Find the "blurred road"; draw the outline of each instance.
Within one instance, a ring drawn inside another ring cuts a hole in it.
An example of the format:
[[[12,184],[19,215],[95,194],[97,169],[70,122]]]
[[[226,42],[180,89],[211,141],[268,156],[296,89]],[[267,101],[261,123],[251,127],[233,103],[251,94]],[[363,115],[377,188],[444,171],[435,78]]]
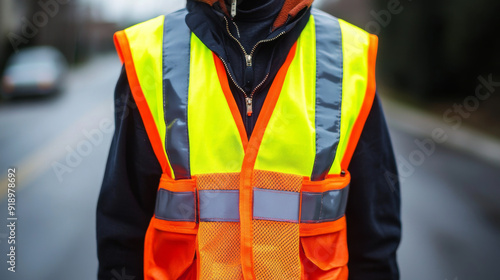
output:
[[[408,126],[419,123],[411,119],[416,116],[403,116],[401,112],[393,114],[391,106],[386,106],[386,113],[401,177],[402,214],[403,226],[403,239],[398,256],[402,280],[463,280],[467,279],[488,280],[499,279],[500,271],[499,261],[500,257],[500,197],[500,166],[479,158],[466,152],[437,144],[435,151],[424,156],[423,161],[419,161],[414,152],[423,150],[415,144],[416,140],[420,142],[430,138],[429,133],[412,134],[417,130]],[[427,123],[427,127],[446,128],[439,122]]]
[[[51,99],[23,100],[0,104],[0,260],[0,279],[39,280],[86,280],[95,279],[97,264],[95,248],[94,213],[112,133],[108,127],[113,117],[113,88],[120,71],[120,65],[114,55],[99,57],[71,72],[66,91],[56,98]],[[399,254],[402,279],[415,280],[479,280],[498,279],[500,268],[498,262],[500,255],[500,210],[498,206],[500,174],[498,167],[462,152],[439,145],[422,165],[416,166],[410,176],[405,177],[402,188],[404,237]],[[17,171],[17,198],[16,273],[7,272],[7,229],[3,223],[7,224],[6,177],[8,167],[15,167]],[[409,154],[417,148],[414,143],[416,137],[400,126],[391,124],[391,132],[398,157],[408,158]]]
[[[0,104],[0,173],[1,190],[0,215],[1,226],[0,231],[0,279],[39,280],[84,280],[95,279],[97,265],[95,239],[95,208],[109,148],[112,132],[107,126],[113,121],[113,89],[120,72],[120,63],[114,54],[95,58],[89,63],[71,71],[65,92],[56,98],[29,100],[20,100]],[[17,200],[16,273],[7,271],[7,226],[7,204],[5,196],[5,177],[9,167],[17,167]]]

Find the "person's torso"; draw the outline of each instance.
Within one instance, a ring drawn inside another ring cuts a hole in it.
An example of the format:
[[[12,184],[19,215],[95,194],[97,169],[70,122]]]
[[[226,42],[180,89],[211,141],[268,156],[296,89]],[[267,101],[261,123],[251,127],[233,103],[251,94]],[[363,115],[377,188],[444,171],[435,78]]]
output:
[[[345,209],[350,178],[347,168],[375,93],[373,74],[376,38],[340,20],[314,10],[300,36],[291,48],[271,84],[251,136],[247,137],[245,126],[229,84],[227,62],[210,50],[184,23],[186,11],[181,11],[148,21],[118,33],[115,37],[120,55],[125,64],[131,88],[153,147],[164,172],[158,187],[155,215],[152,219],[145,239],[145,279],[347,279],[347,250]]]

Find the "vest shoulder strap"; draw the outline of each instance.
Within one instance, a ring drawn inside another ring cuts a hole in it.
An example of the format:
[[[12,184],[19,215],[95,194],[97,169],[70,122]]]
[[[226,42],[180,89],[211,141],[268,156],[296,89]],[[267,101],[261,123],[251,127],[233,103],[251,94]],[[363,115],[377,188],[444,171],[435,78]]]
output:
[[[164,146],[165,125],[163,116],[162,91],[162,57],[164,16],[160,16],[118,32],[114,36],[115,45],[120,59],[124,65],[133,97],[143,120],[147,134],[164,173],[171,174]]]
[[[188,139],[167,139],[169,135],[187,135],[187,133],[167,133],[167,130],[187,130],[186,121],[177,121],[168,125],[168,120],[182,120],[186,118],[177,110],[169,110],[169,108],[182,108],[186,106],[187,100],[190,31],[185,23],[186,8],[167,15],[159,17],[140,23],[115,34],[114,39],[119,58],[124,64],[134,100],[142,117],[151,144],[164,172],[173,178],[175,175],[188,173],[186,169],[187,164],[180,164],[183,168],[174,175],[172,168],[171,160],[183,163],[188,162],[187,158],[174,152],[180,150],[174,145],[185,145]],[[176,92],[185,94],[185,96],[170,96]]]
[[[119,31],[114,34],[114,41],[117,52],[120,59],[122,63],[125,63],[128,59],[133,57],[128,57],[127,52],[131,52],[133,48],[135,52],[144,52],[147,47],[152,47],[146,45],[147,42],[151,42],[151,39],[155,39],[155,37],[158,37],[158,29],[163,29],[164,16],[160,16],[137,24],[127,28],[124,30]]]
[[[352,93],[356,92],[360,97],[355,99],[360,101],[356,106],[355,116],[346,118],[346,121],[351,121],[351,129],[349,139],[346,144],[343,158],[341,164],[342,169],[347,170],[351,159],[358,142],[367,119],[372,107],[376,92],[376,87],[375,70],[378,45],[378,37],[344,21],[339,20],[343,35],[343,43],[345,63],[344,68],[344,82],[347,88]],[[361,73],[364,78],[361,88],[357,89],[356,86],[359,82],[357,76]],[[350,94],[346,92],[346,97]]]
[[[320,36],[325,36],[324,41],[329,40],[325,37],[331,36],[327,30],[331,30],[330,25],[336,25],[340,26],[341,38],[341,44],[340,48],[342,53],[341,57],[339,58],[342,62],[342,98],[341,113],[340,138],[337,149],[337,154],[330,170],[329,174],[338,174],[343,170],[347,170],[351,159],[372,106],[376,91],[375,72],[375,64],[377,51],[378,39],[376,35],[373,35],[343,20],[334,17],[321,11],[313,9],[312,13],[315,19],[316,27],[318,31],[322,29],[326,31],[317,34]],[[318,37],[318,45],[322,39]]]

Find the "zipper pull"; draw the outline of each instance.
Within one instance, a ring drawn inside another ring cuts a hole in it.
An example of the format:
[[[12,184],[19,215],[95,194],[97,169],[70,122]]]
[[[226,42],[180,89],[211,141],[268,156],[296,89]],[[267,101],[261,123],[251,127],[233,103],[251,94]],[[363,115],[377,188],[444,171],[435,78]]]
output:
[[[247,97],[245,98],[246,102],[246,106],[247,116],[251,116],[253,112],[252,106],[253,100],[252,102],[252,97]]]
[[[232,0],[231,9],[231,16],[233,19],[236,15],[237,7],[237,0]]]
[[[246,65],[247,67],[251,67],[252,65],[252,55],[245,55]]]

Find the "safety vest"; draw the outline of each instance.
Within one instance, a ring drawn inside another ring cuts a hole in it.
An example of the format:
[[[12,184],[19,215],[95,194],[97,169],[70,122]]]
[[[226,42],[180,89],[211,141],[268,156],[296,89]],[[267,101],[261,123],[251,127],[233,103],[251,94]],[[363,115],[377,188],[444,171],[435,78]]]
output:
[[[345,215],[350,177],[347,169],[375,96],[375,60],[377,48],[377,38],[343,21],[314,9],[306,26],[275,77],[267,95],[250,139],[246,135],[244,124],[229,86],[225,63],[206,46],[190,31],[185,22],[187,11],[183,10],[156,18],[116,33],[115,42],[120,57],[125,66],[132,93],[141,115],[150,141],[163,171],[158,188],[155,210],[145,237],[144,279],[347,279],[348,256]]]

